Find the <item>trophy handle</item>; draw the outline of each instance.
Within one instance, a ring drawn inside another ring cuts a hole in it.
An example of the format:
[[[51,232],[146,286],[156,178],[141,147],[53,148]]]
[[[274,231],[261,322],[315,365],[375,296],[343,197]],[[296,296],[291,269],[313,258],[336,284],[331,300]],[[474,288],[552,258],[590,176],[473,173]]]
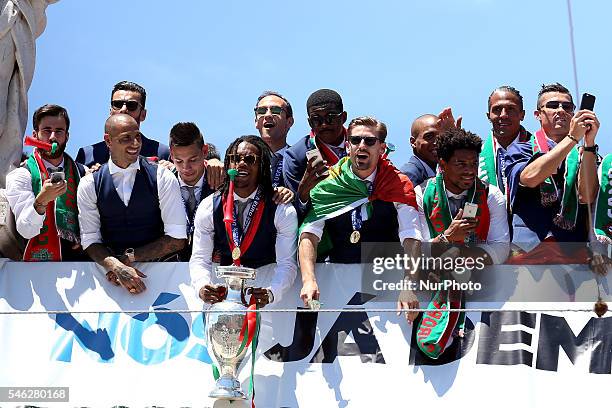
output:
[[[246,300],[246,295],[249,295],[252,290],[252,287],[243,287],[241,291],[241,299],[244,306],[247,307],[249,306],[248,302]],[[244,285],[244,281],[243,280],[243,285]]]

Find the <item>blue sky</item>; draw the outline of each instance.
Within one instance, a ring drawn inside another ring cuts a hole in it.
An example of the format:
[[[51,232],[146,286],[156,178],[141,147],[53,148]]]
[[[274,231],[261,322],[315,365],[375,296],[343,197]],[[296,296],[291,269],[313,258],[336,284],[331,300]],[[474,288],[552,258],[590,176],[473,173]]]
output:
[[[304,104],[310,94],[320,88],[333,88],[342,95],[348,116],[373,115],[388,124],[389,140],[398,147],[392,158],[398,166],[410,157],[409,130],[413,119],[424,113],[437,113],[448,105],[464,117],[464,127],[485,138],[491,127],[485,116],[488,95],[497,85],[514,85],[524,95],[526,112],[525,126],[530,130],[538,129],[532,114],[540,84],[559,81],[574,91],[566,0],[522,1],[452,0],[430,1],[363,1],[253,2],[228,0],[224,2],[135,0],[62,0],[47,9],[48,22],[46,30],[37,42],[37,67],[29,94],[30,114],[43,103],[57,103],[67,108],[71,118],[69,153],[75,154],[78,147],[102,140],[112,85],[121,80],[132,80],[146,87],[148,116],[142,127],[143,134],[167,143],[169,130],[177,121],[193,121],[222,152],[238,135],[255,133],[252,108],[260,92],[270,89],[279,91],[291,101],[296,120],[288,139],[291,144],[309,132]],[[574,1],[572,9],[580,91],[597,95],[596,110],[602,124],[597,140],[603,153],[612,152],[607,120],[612,108],[610,41],[612,37],[612,3],[604,0]]]

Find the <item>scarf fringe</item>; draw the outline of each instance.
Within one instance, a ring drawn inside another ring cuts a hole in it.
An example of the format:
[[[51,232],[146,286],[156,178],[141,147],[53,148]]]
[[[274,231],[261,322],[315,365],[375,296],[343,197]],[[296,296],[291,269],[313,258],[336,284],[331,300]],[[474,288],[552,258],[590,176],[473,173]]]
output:
[[[554,224],[560,228],[566,230],[572,230],[575,228],[576,222],[575,220],[570,220],[566,218],[565,218],[561,213],[556,215],[553,219]]]
[[[80,236],[74,232],[69,230],[59,229],[58,230],[58,236],[62,239],[78,244],[80,244]]]

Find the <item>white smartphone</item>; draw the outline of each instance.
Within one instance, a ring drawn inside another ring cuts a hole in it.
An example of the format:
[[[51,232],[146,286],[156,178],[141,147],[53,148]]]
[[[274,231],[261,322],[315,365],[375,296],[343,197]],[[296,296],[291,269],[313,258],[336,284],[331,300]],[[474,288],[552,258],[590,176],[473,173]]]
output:
[[[50,176],[51,182],[54,183],[63,182],[65,179],[65,174],[62,170],[61,172],[52,172]]]
[[[314,148],[316,149],[311,149],[306,151],[306,156],[307,162],[311,160],[312,157],[316,157],[315,162],[314,160],[314,165],[316,165],[320,162],[323,162],[324,160],[320,151],[318,148]],[[327,169],[325,172],[321,173],[321,175],[325,175],[326,177],[329,173]]]
[[[476,204],[467,202],[464,206],[463,211],[463,218],[475,218],[477,214],[478,209],[478,205]]]

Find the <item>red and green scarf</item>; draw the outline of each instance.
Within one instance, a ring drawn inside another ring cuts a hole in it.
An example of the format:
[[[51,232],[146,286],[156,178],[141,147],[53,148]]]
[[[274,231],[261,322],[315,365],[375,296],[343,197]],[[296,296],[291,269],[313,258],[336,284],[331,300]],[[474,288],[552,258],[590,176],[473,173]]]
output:
[[[76,244],[80,242],[80,235],[78,221],[77,194],[77,188],[80,178],[76,165],[68,155],[64,155],[65,178],[68,184],[66,193],[52,201],[46,206],[46,216],[39,234],[28,241],[23,257],[23,261],[62,261],[60,237]],[[36,148],[33,153],[26,161],[26,165],[31,174],[33,195],[38,195],[45,180],[50,177],[40,155]]]
[[[460,294],[456,294],[457,300],[449,300],[451,290],[444,291],[438,290],[432,298],[428,306],[428,311],[423,313],[419,322],[416,336],[417,346],[429,358],[438,359],[450,343],[449,340],[456,328],[463,328],[465,319],[465,314],[460,312],[449,312],[448,309],[458,309],[462,307],[463,303],[461,299]]]
[[[336,165],[340,158],[325,142],[318,141],[314,131],[311,131],[309,135],[309,148],[315,147],[319,149],[323,158],[327,163],[329,165]],[[347,129],[343,127],[343,135],[342,139],[346,141]]]
[[[564,188],[562,197],[560,197],[552,176],[548,177],[544,182],[540,184],[541,205],[548,208],[561,199],[561,205],[558,213],[554,216],[553,221],[558,227],[567,230],[573,230],[576,224],[578,209],[577,180],[579,165],[579,153],[577,147],[574,147],[565,159]],[[547,153],[549,149],[545,132],[540,129],[532,138],[533,153]]]
[[[479,178],[484,182],[498,187],[497,172],[497,155],[498,143],[492,132],[491,133],[484,143],[479,158]],[[526,142],[531,139],[532,135],[521,126],[519,131],[518,138],[519,142]],[[500,187],[500,190],[506,194],[507,192]]]
[[[595,233],[598,240],[606,244],[612,244],[612,186],[611,182],[612,166],[612,154],[609,154],[604,157],[599,170],[600,185],[595,210],[595,216],[594,223]]]
[[[433,238],[443,233],[450,225],[453,219],[450,210],[442,173],[438,173],[436,177],[428,180],[423,196],[423,207],[427,220],[430,236]],[[478,211],[476,216],[478,223],[475,233],[466,243],[485,242],[487,238],[490,224],[490,212],[487,204],[488,190],[488,186],[477,177],[475,182],[467,193],[467,201],[478,205]]]
[[[417,208],[416,198],[412,184],[409,179],[396,168],[389,160],[380,158],[378,162],[374,188],[370,196],[365,182],[353,173],[351,169],[351,161],[349,157],[345,157],[329,169],[329,176],[314,187],[310,193],[312,207],[300,228],[300,232],[307,225],[315,221],[331,219],[350,211],[362,205],[366,206],[368,218],[372,215],[372,201],[377,200],[407,204]],[[331,249],[331,242],[325,233],[319,244],[320,253]]]

